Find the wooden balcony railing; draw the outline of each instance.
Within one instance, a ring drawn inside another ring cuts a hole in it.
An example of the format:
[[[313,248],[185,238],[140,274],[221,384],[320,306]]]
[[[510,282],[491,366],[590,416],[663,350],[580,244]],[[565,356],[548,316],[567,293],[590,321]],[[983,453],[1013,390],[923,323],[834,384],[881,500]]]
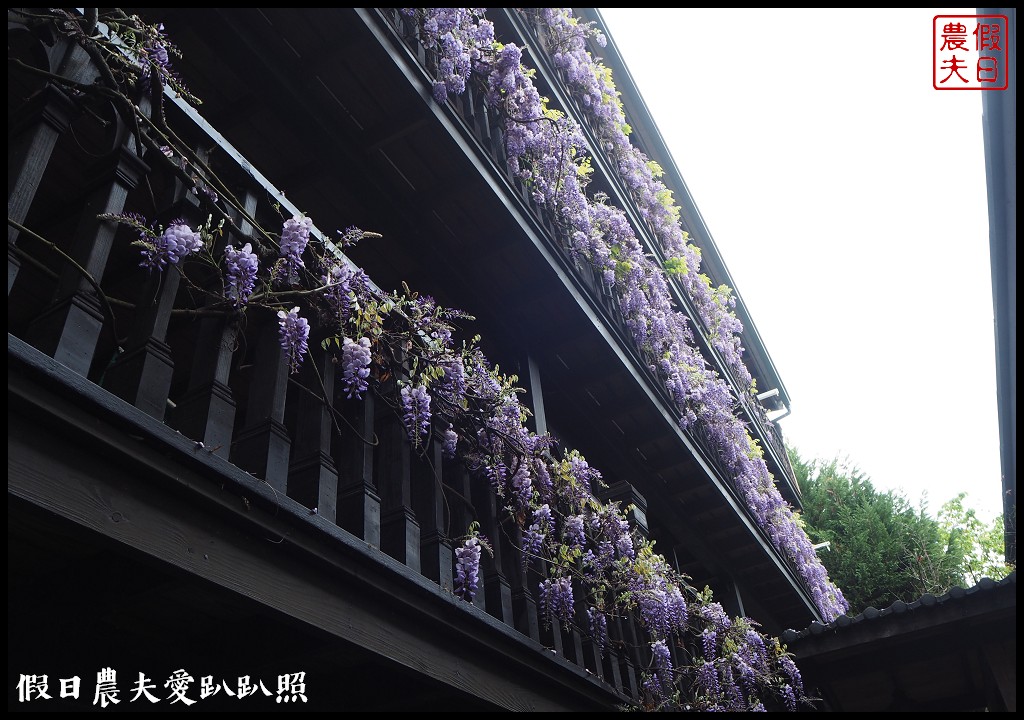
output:
[[[231,218],[212,251],[218,258],[226,245],[263,244],[258,227],[280,227],[282,213],[297,214],[298,210],[186,102],[167,92],[165,112],[177,135],[188,140],[191,150],[174,171],[117,118],[109,119],[116,132],[69,133],[72,116],[87,126],[68,95],[49,84],[14,112],[9,161],[9,333],[195,442],[196,446],[250,473],[273,489],[446,589],[453,589],[455,537],[474,520],[494,542],[494,558],[485,557],[475,606],[603,680],[623,698],[640,699],[641,632],[632,617],[615,618],[611,645],[602,654],[590,635],[582,603],[573,626],[545,628],[538,614],[537,588],[545,568],[524,560],[518,529],[505,516],[488,483],[445,455],[434,440],[421,452],[414,451],[386,386],[374,387],[362,400],[346,399],[335,387],[336,366],[317,340],[328,333],[311,318],[310,352],[299,373],[292,376],[279,343],[277,319],[271,311],[252,308],[244,317],[218,309],[212,301],[221,281],[215,273],[182,275],[174,266],[151,274],[140,268],[132,229],[99,217],[140,210],[165,222],[179,217],[195,228],[211,215]],[[502,163],[499,126],[471,91],[462,100],[458,111]],[[48,61],[53,72],[71,60],[89,62],[72,42],[48,49]],[[578,268],[579,276],[611,314],[616,302],[589,269]],[[213,171],[231,191],[232,203],[204,191]],[[557,238],[559,233],[539,207],[531,205],[536,217]],[[199,183],[184,181],[191,172]]]
[[[469,83],[463,94],[449,97],[448,105],[461,119],[491,162],[561,255],[563,262],[612,326],[616,328],[623,343],[636,356],[630,333],[620,312],[617,296],[593,267],[581,261],[573,250],[567,232],[546,207],[537,203],[524,183],[509,167],[504,147],[502,121],[487,105],[481,93]],[[761,404],[743,391],[735,373],[703,337],[701,350],[728,380],[735,402],[773,453],[774,464],[785,473],[792,486],[796,488],[796,480],[778,428],[768,421]],[[397,9],[380,10],[381,15],[419,63],[424,73],[433,78],[437,65],[436,53],[424,47],[418,40],[418,27]],[[661,258],[660,247],[653,238],[653,229],[642,218],[630,194],[625,191],[615,172],[605,169],[606,180],[618,189],[617,197],[629,210],[635,229],[651,254]],[[692,440],[702,449],[704,458],[731,486],[731,480],[707,434],[697,429],[691,433]],[[590,135],[591,146],[599,147],[587,113],[574,102],[570,93],[564,92],[559,95],[568,104],[567,108]],[[678,282],[672,281],[676,303],[696,327],[704,325]],[[660,390],[662,385],[649,369],[648,364],[637,356],[637,364]],[[526,24],[536,42],[542,42],[537,26]],[[548,67],[549,74],[558,77],[558,73]],[[672,407],[666,393],[666,402]],[[597,167],[606,165],[598,161]]]
[[[708,342],[701,349],[714,363],[720,374],[728,380],[732,394],[744,411],[748,421],[754,425],[759,435],[773,451],[776,466],[784,473],[792,486],[798,486],[779,428],[769,421],[761,404],[744,390],[744,382],[732,364],[725,362],[718,351]],[[653,225],[644,213],[637,207],[634,194],[627,189],[620,176],[617,162],[596,158],[595,163],[611,187],[616,201],[627,210],[637,234],[649,253],[663,262],[664,256]],[[564,89],[558,93],[560,100],[578,123],[592,148],[603,148],[602,133],[594,126],[592,112],[578,102],[571,91],[564,72],[553,67],[545,53],[536,53],[532,59],[544,67],[546,77],[558,79]],[[713,331],[694,308],[686,292],[677,278],[669,275],[669,283],[674,291],[674,298],[694,326],[703,328],[705,336]],[[539,47],[547,47],[548,43],[546,29],[540,25],[536,15],[516,14],[517,24]]]

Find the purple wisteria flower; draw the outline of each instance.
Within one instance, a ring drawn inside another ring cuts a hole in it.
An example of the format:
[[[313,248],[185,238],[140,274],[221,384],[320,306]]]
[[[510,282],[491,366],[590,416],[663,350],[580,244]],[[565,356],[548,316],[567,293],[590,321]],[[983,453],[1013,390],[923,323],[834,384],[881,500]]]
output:
[[[503,497],[506,493],[508,469],[504,463],[500,458],[492,458],[486,457],[482,459],[481,466],[484,474],[489,481],[493,490],[499,497]],[[485,433],[481,432],[478,435],[478,439]]]
[[[537,15],[552,27],[553,42],[542,42],[563,78],[580,86],[572,93],[587,115],[588,131],[616,168],[647,233],[652,229],[671,270],[661,267],[633,229],[632,217],[597,196],[586,196],[588,141],[573,121],[547,109],[515,45],[475,48],[471,35],[463,31],[474,20],[454,20],[456,11],[414,11],[421,20],[421,38],[438,56],[438,100],[463,89],[465,77],[448,81],[467,67],[466,54],[483,51],[468,63],[487,77],[487,100],[503,119],[508,170],[525,182],[535,201],[557,221],[561,241],[575,260],[590,263],[619,301],[625,322],[642,356],[665,383],[683,429],[699,429],[718,455],[727,477],[774,544],[797,568],[826,618],[842,601],[838,589],[831,585],[776,488],[764,462],[754,453],[745,424],[736,416],[734,389],[702,355],[693,334],[699,330],[710,340],[743,390],[741,327],[734,314],[735,302],[725,287],[714,288],[700,272],[700,250],[686,240],[670,190],[659,179],[662,170],[629,143],[629,130],[611,76],[587,51],[588,38],[598,39],[565,9],[542,9]],[[514,407],[498,408],[460,450],[472,449],[472,467],[487,476],[500,496],[523,517],[540,502],[562,513],[561,541],[575,549],[587,583],[625,579],[652,640],[653,672],[644,680],[664,698],[676,689],[670,677],[658,677],[671,638],[690,628],[712,662],[696,661],[694,690],[704,693],[700,706],[723,710],[743,703],[743,683],[756,682],[761,693],[771,685],[777,694],[782,685],[763,664],[756,642],[743,642],[744,627],[734,628],[720,606],[689,608],[680,588],[663,567],[649,565],[647,547],[625,525],[618,510],[594,511],[592,489],[600,476],[572,453],[550,464],[523,461],[522,449],[532,447]],[[465,355],[466,399],[483,406],[501,404],[505,393],[482,356]],[[570,617],[572,605],[560,599],[573,591],[569,577],[557,577],[540,584],[540,600],[550,623],[559,606]],[[542,527],[535,517],[523,536],[526,548],[542,545],[557,526]],[[695,328],[676,304],[680,286],[698,316]],[[432,386],[439,414],[449,409],[440,382]],[[539,467],[550,468],[546,484],[540,480]],[[750,706],[764,709],[751,695]]]
[[[573,515],[565,518],[563,532],[563,542],[570,547],[582,549],[586,541],[584,522],[584,515]]]
[[[664,640],[658,640],[651,643],[650,647],[652,654],[653,667],[659,675],[670,679],[673,669],[670,652],[669,648]]]
[[[525,565],[531,558],[540,557],[544,541],[554,524],[549,504],[544,504],[533,510],[533,522],[523,535],[523,560]]]
[[[607,616],[595,607],[591,606],[587,609],[588,622],[590,631],[595,643],[603,655],[608,643]]]
[[[493,24],[482,18],[483,9],[478,8],[423,8],[420,39],[426,48],[437,50],[437,79],[433,85],[433,94],[438,103],[445,102],[449,94],[461,94],[465,89],[467,80],[475,62],[480,59],[482,48],[489,48],[494,39]]]
[[[787,710],[796,712],[797,707],[797,702],[796,695],[792,686],[787,683],[782,685],[782,692],[783,700]]]
[[[224,257],[224,265],[227,284],[227,297],[232,300],[236,308],[246,305],[254,290],[258,268],[258,257],[252,252],[251,243],[246,243],[242,248],[236,249],[231,245],[225,246]]]
[[[351,293],[353,289],[352,282],[355,271],[347,264],[339,261],[329,265],[321,276],[321,280],[325,288],[324,293],[324,298],[336,317],[340,328],[348,320],[351,313],[352,302]]]
[[[459,436],[450,423],[444,434],[443,451],[446,458],[455,458]]]
[[[705,628],[701,635],[701,640],[704,656],[709,661],[713,660],[717,653],[717,646],[718,638],[717,631],[713,628]]]
[[[488,80],[490,104],[504,109],[507,116],[505,141],[510,164],[527,172],[535,193],[570,226],[566,234],[574,257],[588,260],[618,293],[623,314],[638,347],[650,357],[679,409],[681,427],[689,429],[699,422],[707,428],[728,469],[739,472],[735,465],[750,449],[744,426],[732,409],[735,402],[728,384],[707,366],[694,347],[690,327],[673,305],[667,273],[645,254],[622,210],[607,205],[602,197],[587,198],[581,183],[573,183],[550,159],[556,147],[564,149],[554,157],[580,157],[588,151],[586,141],[573,136],[573,128],[550,122],[538,129],[525,122],[532,97],[532,79],[518,67],[522,59],[507,47],[494,59]],[[669,262],[669,267],[691,300],[705,332],[743,392],[752,381],[742,359],[741,324],[735,315],[735,299],[727,286],[714,287],[700,271],[700,254],[680,225],[679,209],[662,179],[663,170],[631,143],[621,101],[607,68],[590,54],[587,41],[596,31],[574,18],[570,8],[541,8],[537,16],[547,28],[552,62],[561,72],[595,134],[617,166],[619,174]],[[799,538],[801,533],[780,500],[771,497],[774,485],[766,469],[757,468],[757,491],[744,493],[753,513],[778,548],[796,564],[820,610],[830,620],[846,610],[845,600],[820,569],[820,560],[805,556]],[[566,183],[552,183],[550,179],[566,176]]]
[[[178,264],[181,259],[188,255],[199,251],[203,245],[200,233],[192,230],[188,225],[180,222],[169,225],[157,238],[142,240],[142,260],[139,265],[149,270],[162,270],[169,264]]]
[[[295,307],[288,312],[278,311],[280,344],[286,355],[292,374],[297,372],[308,349],[308,340],[310,328],[307,320],[299,315],[299,308]]]
[[[732,622],[722,605],[717,602],[712,602],[702,606],[699,611],[700,616],[719,629],[726,630],[732,627]]]
[[[573,618],[573,592],[570,577],[559,577],[545,580],[539,585],[539,595],[546,622],[551,625],[556,621],[567,623]]]
[[[440,395],[448,403],[459,407],[465,398],[467,387],[465,369],[462,359],[458,357],[440,361],[439,365],[444,371],[444,376],[437,383],[434,395]]]
[[[725,700],[725,705],[727,710],[738,711],[742,711],[746,710],[746,700],[741,685],[737,683],[731,666],[727,665],[722,668],[721,683]]]
[[[521,463],[513,475],[511,483],[514,497],[520,507],[524,508],[528,507],[531,498],[533,494],[533,486],[529,468],[526,463]]]
[[[688,607],[686,602],[679,587],[673,584],[667,588],[665,599],[665,614],[668,625],[671,630],[677,633],[682,633],[686,628],[688,621]]]
[[[669,648],[664,640],[658,640],[650,643],[652,658],[652,666],[650,672],[646,673],[643,686],[652,697],[655,703],[659,705],[667,701],[674,688],[674,672]]]
[[[663,703],[667,700],[667,690],[663,686],[656,674],[647,674],[642,682],[642,686],[654,701],[655,705],[659,705]]]
[[[369,338],[361,337],[357,342],[345,336],[343,343],[342,352],[342,386],[346,393],[347,398],[361,398],[363,393],[368,389],[368,379],[370,372],[371,355]]]
[[[582,559],[585,573],[596,581],[601,575],[610,569],[614,562],[614,547],[609,541],[599,541],[597,544],[597,552],[591,549],[586,550]]]
[[[342,247],[351,247],[358,243],[366,234],[363,230],[355,226],[349,226],[343,231],[340,230],[336,231],[338,235],[337,243]]]
[[[305,267],[302,257],[308,243],[313,224],[310,218],[301,215],[297,215],[285,221],[282,230],[280,248],[281,256],[284,262],[285,277],[289,283],[298,283],[298,270]]]
[[[146,39],[137,48],[140,63],[141,79],[140,85],[144,90],[149,90],[152,84],[152,76],[154,66],[158,73],[176,78],[172,68],[169,50],[169,44],[164,25],[160,24],[146,28]]]
[[[523,532],[522,539],[522,563],[524,567],[533,559],[539,557],[543,546],[543,542],[545,537],[544,533],[539,531],[536,525],[533,525]]]
[[[545,436],[544,440],[533,443],[532,451],[534,455],[531,464],[531,472],[534,488],[537,492],[541,502],[554,502],[554,492],[553,483],[547,460],[543,455],[550,447],[548,442],[549,436]]]
[[[792,658],[787,655],[783,655],[780,659],[780,665],[785,676],[789,679],[789,683],[792,688],[802,693],[804,688],[802,677],[800,672]]]
[[[141,68],[144,87],[148,88],[152,72],[150,63],[156,66],[158,71],[168,71],[171,65],[168,51],[166,47],[163,43],[156,42],[143,46],[141,49],[144,56],[144,61]]]
[[[697,689],[710,699],[717,699],[721,692],[717,670],[713,662],[705,661],[700,664],[697,672],[695,685]]]
[[[679,407],[680,425],[687,430],[701,422],[738,486],[741,469],[736,466],[750,450],[745,428],[733,409],[734,401],[728,384],[709,368],[697,349],[687,320],[674,306],[667,273],[645,253],[624,213],[597,195],[588,199],[578,166],[589,152],[587,141],[568,117],[541,123],[545,108],[519,48],[507,43],[479,64],[487,79],[487,101],[505,115],[505,146],[510,169],[530,185],[537,202],[549,207],[567,227],[564,235],[575,258],[588,260],[618,293],[625,320],[639,348],[653,359],[651,367],[662,374],[667,388]],[[700,272],[700,255],[679,222],[679,209],[661,178],[664,171],[631,144],[623,107],[608,71],[588,50],[588,39],[601,40],[594,28],[578,22],[570,9],[542,9],[537,16],[548,29],[553,63],[563,73],[604,150],[612,157],[644,220],[653,228],[657,241],[692,302],[711,341],[741,385],[750,384],[737,334],[743,329],[734,314],[735,300],[727,287],[714,288]],[[824,616],[830,620],[845,610],[845,602],[837,588],[829,582],[817,558],[804,552],[800,531],[785,508],[762,461],[758,460],[754,483],[742,493],[755,517],[780,551],[795,563]],[[424,43],[439,53],[439,67],[460,67],[462,53],[489,49],[474,43],[473,16],[456,16],[457,11],[423,11],[422,28]],[[458,42],[441,40],[458,25]],[[582,481],[568,488],[586,496]],[[628,556],[628,546],[623,540],[617,552]]]
[[[663,638],[669,634],[671,627],[666,611],[666,593],[662,588],[654,587],[646,590],[638,596],[637,602],[642,623],[654,637]]]
[[[464,541],[462,546],[455,549],[455,593],[470,603],[473,600],[477,591],[481,556],[481,548],[479,539],[474,536]]]
[[[420,447],[423,438],[429,432],[431,415],[431,396],[423,385],[410,386],[406,385],[400,391],[403,410],[403,420],[410,439],[414,447]]]

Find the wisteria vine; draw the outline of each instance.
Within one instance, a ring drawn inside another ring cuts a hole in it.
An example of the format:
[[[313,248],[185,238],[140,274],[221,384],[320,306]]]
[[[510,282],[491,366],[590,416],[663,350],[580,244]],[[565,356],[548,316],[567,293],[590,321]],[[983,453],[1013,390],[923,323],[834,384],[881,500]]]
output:
[[[629,128],[609,70],[587,51],[587,38],[604,39],[590,25],[579,23],[570,10],[545,8],[531,11],[545,34],[546,49],[595,128],[603,150],[617,160],[619,175],[630,190],[644,220],[650,223],[667,259],[662,267],[647,254],[623,211],[602,194],[586,195],[586,186],[591,173],[590,148],[580,127],[566,114],[551,108],[534,83],[534,72],[524,65],[520,47],[493,42],[493,25],[479,13],[452,14],[447,7],[405,11],[423,24],[446,28],[459,42],[424,33],[422,42],[441,56],[458,46],[474,60],[456,65],[467,68],[465,81],[478,76],[490,104],[503,115],[508,166],[530,187],[534,200],[550,208],[575,259],[589,262],[617,294],[623,318],[637,345],[677,405],[680,425],[687,430],[699,424],[707,433],[742,500],[778,550],[793,562],[823,616],[829,621],[849,609],[840,589],[831,583],[808,538],[774,482],[760,449],[735,411],[736,400],[728,384],[701,355],[686,315],[673,304],[669,277],[679,278],[715,346],[743,385],[741,392],[755,392],[752,379],[742,360],[741,325],[732,310],[735,300],[726,286],[713,289],[707,276],[699,273],[700,253],[678,221],[680,212],[666,186],[658,179],[662,170],[628,141]],[[478,43],[490,39],[490,48]]]
[[[498,372],[474,339],[458,342],[459,324],[472,318],[408,289],[385,294],[348,260],[342,249],[372,234],[350,227],[333,243],[325,242],[305,215],[283,218],[278,233],[257,227],[260,243],[221,246],[225,199],[204,189],[213,178],[194,178],[195,185],[220,220],[195,227],[180,218],[162,228],[136,215],[105,216],[134,228],[141,267],[147,273],[177,272],[207,297],[204,312],[222,311],[239,321],[250,313],[276,313],[283,358],[295,374],[308,354],[312,326],[326,331],[319,347],[335,356],[339,380],[336,396],[322,398],[331,405],[356,401],[372,390],[390,403],[405,426],[412,448],[423,449],[433,441],[490,484],[508,516],[518,522],[528,576],[541,578],[536,587],[546,625],[570,625],[590,635],[602,652],[625,642],[609,633],[609,622],[633,614],[645,631],[644,707],[719,710],[793,709],[805,698],[798,669],[777,638],[766,637],[751,618],[730,618],[708,589],[698,591],[627,521],[627,508],[596,500],[601,474],[577,451],[528,430],[516,378]],[[603,197],[585,195],[590,169],[586,142],[574,122],[542,99],[516,45],[497,43],[482,9],[407,9],[418,22],[423,43],[440,55],[434,98],[441,102],[477,79],[505,118],[507,159],[541,203],[555,213],[576,257],[593,265],[619,294],[624,317],[638,344],[678,404],[684,428],[699,422],[713,431],[736,484],[776,544],[791,552],[785,508],[750,437],[731,411],[728,390],[700,356],[685,318],[672,307],[665,271],[645,255],[623,212]],[[181,84],[171,68],[164,29],[114,11],[135,65],[124,60],[123,41],[99,57],[116,57],[118,71],[104,78],[125,99],[138,89],[148,89],[158,104],[160,84]],[[491,545],[474,523],[454,547],[455,594],[470,602],[479,590],[481,556]],[[842,594],[814,573],[813,550],[796,561],[826,617],[835,616]],[[662,241],[670,258],[696,274],[700,252],[668,235]],[[101,37],[82,32],[84,20],[70,11],[58,11],[56,28],[81,42],[102,43]],[[568,11],[545,11],[539,16],[553,28],[576,27]],[[638,198],[650,191],[671,220],[673,208],[660,189],[637,183]],[[593,67],[557,59],[571,77],[585,78]],[[159,148],[168,161],[187,150],[172,145]],[[580,47],[567,40],[555,45],[578,59]],[[211,270],[220,281],[213,288],[208,281]],[[712,318],[723,331],[734,326]]]

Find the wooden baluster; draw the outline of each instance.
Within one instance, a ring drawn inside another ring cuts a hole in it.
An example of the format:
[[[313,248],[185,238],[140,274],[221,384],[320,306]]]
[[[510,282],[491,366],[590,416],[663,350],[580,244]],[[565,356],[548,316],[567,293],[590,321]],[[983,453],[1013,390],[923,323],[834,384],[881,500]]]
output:
[[[636,698],[639,686],[639,674],[643,665],[640,658],[643,653],[649,654],[649,643],[641,648],[637,639],[637,622],[631,614],[629,617],[620,619],[618,623],[626,650],[620,659],[620,673],[626,689]],[[621,481],[609,486],[600,496],[606,502],[618,502],[620,507],[624,510],[628,509],[626,516],[632,526],[637,529],[641,537],[647,538],[649,533],[646,515],[647,501],[629,482]]]
[[[239,328],[237,318],[217,315],[200,317],[188,387],[171,415],[171,424],[188,437],[201,440],[212,452],[225,459],[229,457],[235,417],[236,404],[229,384],[232,359],[235,351]],[[253,226],[240,218],[236,210],[233,214],[238,230],[229,229],[225,239],[217,243],[214,254],[219,255],[228,243],[237,248],[245,244]],[[236,195],[242,198],[244,206],[250,217],[254,215],[257,202],[255,194],[241,189]]]
[[[421,524],[420,533],[421,570],[425,576],[430,578],[449,591],[453,589],[453,549],[445,531],[445,499],[442,486],[443,459],[443,430],[435,426],[433,439],[422,457],[413,463],[413,496],[416,515]]]
[[[164,420],[173,373],[174,365],[170,350],[165,338],[181,277],[178,268],[169,266],[161,272],[151,271],[139,300],[132,330],[124,350],[105,371],[102,380],[103,386],[158,420]],[[199,214],[198,199],[179,181],[175,179],[174,204],[164,214],[167,220],[185,217],[197,218]],[[196,228],[200,222],[190,222],[190,227]]]
[[[671,637],[666,640],[667,647],[668,645],[672,666],[677,672],[681,664],[680,660],[682,656],[682,649],[677,647],[677,640],[675,637]]]
[[[75,107],[65,93],[51,85],[43,89],[16,111],[16,115],[10,121],[8,148],[8,215],[10,220],[23,224],[28,214],[58,137],[68,129]],[[8,224],[8,294],[10,294],[20,268],[20,260],[15,249],[19,233],[16,228]]]
[[[334,437],[334,459],[339,470],[338,524],[370,545],[379,548],[381,544],[380,526],[381,502],[374,485],[375,413],[376,395],[368,390],[362,400],[348,399],[341,401],[340,410],[345,421],[342,425],[342,437]]]
[[[475,93],[473,97],[475,103],[474,126],[475,133],[483,142],[485,147],[489,146],[492,141],[490,127],[490,112],[487,106],[485,95]]]
[[[411,446],[404,424],[395,412],[378,417],[377,433],[380,443],[375,461],[379,488],[382,502],[381,523],[381,550],[418,572],[420,568],[420,529],[412,507],[411,484]]]
[[[464,92],[461,96],[457,98],[457,105],[461,110],[462,117],[474,134],[477,132],[476,123],[476,98],[477,92],[471,84],[467,84]]]
[[[132,331],[122,353],[118,354],[114,361],[105,371],[101,379],[102,386],[157,419],[163,421],[174,368],[170,348],[164,340],[180,281],[180,272],[170,267],[161,272],[150,273],[140,298]]]
[[[333,400],[336,369],[330,352],[311,341],[309,354],[299,371],[299,387],[294,387],[297,404],[288,487],[288,495],[333,523],[337,521],[338,476],[331,454],[331,444],[334,427],[330,404]]]
[[[579,651],[577,663],[604,680],[605,674],[601,654],[601,649],[596,642],[590,629],[589,617],[587,611],[589,606],[582,592],[575,597],[575,621],[578,628],[576,632],[579,637]]]
[[[618,623],[624,645],[624,651],[622,655],[621,671],[625,685],[632,697],[638,697],[641,667],[638,642],[634,617],[630,615],[619,619]]]
[[[580,627],[587,628],[587,623],[585,611],[583,613],[581,626],[579,611],[580,606],[579,599],[582,594],[578,581],[574,588],[574,610],[573,615],[575,623],[563,627],[562,642],[566,657],[580,667],[588,667],[584,653],[583,638],[580,631]]]
[[[617,641],[621,639],[617,628],[618,618],[608,617],[608,644],[601,658],[602,675],[604,679],[620,692],[628,692],[623,684],[622,669],[622,654],[620,649],[617,645]]]
[[[653,654],[651,648],[651,643],[652,637],[645,629],[641,627],[635,615],[631,617],[634,635],[637,637],[637,651],[634,657],[634,661],[638,677],[642,677],[644,671],[650,672],[653,667]]]
[[[630,483],[626,481],[620,481],[612,484],[599,495],[605,503],[618,502],[621,510],[625,511],[626,518],[632,526],[636,527],[642,537],[646,539],[649,535],[648,523],[646,515],[647,507],[646,498]]]
[[[504,131],[500,126],[492,124],[491,129],[491,137],[490,150],[492,158],[499,169],[506,177],[511,184],[513,176],[508,161],[504,145]]]
[[[49,84],[14,111],[9,121],[8,166],[9,219],[22,224],[27,216],[57,140],[81,111],[63,91]],[[78,82],[89,83],[96,72],[86,52],[77,42],[59,37],[51,48],[32,40],[39,54],[34,58],[27,58],[30,65],[37,66],[44,55],[48,71]],[[19,231],[8,224],[9,250],[9,296],[20,267],[20,260],[15,249]],[[15,19],[9,22],[9,55],[12,47],[11,39],[20,33],[23,37],[32,31]],[[19,54],[18,43],[14,41],[14,55]]]
[[[546,621],[541,621],[540,634],[540,642],[547,647],[551,648],[559,655],[566,656],[563,644],[563,632],[561,621],[549,613],[547,609],[543,607],[538,608],[545,620],[550,619],[550,626]],[[529,587],[538,589],[538,603],[543,606],[543,602],[539,597],[541,582],[550,577],[548,570],[548,562],[534,559],[529,562],[526,574]]]
[[[278,319],[268,313],[258,320],[250,315],[250,321],[256,324],[255,339],[256,345],[252,357],[251,378],[244,426],[234,441],[230,455],[233,463],[267,482],[277,491],[286,495],[290,452],[290,441],[284,418],[289,368],[288,360],[280,345]]]
[[[492,542],[494,554],[493,560],[485,553],[482,559],[481,574],[487,612],[508,625],[513,625],[512,599],[511,587],[502,570],[503,564],[502,557],[505,549],[500,537],[502,530],[500,523],[498,502],[489,482],[485,477],[479,476],[472,479],[472,500],[480,515],[481,532]]]
[[[88,375],[105,317],[101,303],[92,285],[77,268],[65,262],[62,267],[55,300],[47,310],[31,324],[28,335],[30,342],[62,364],[83,375]],[[134,152],[134,142],[128,141],[97,164],[92,171],[91,188],[76,230],[70,254],[97,284],[101,282],[117,229],[117,223],[98,219],[99,214],[116,214],[122,212],[129,191],[136,186],[148,167]]]
[[[513,617],[515,626],[520,632],[536,641],[540,642],[540,632],[537,602],[528,582],[528,576],[523,563],[521,530],[510,522],[505,524],[507,531],[499,534],[503,544],[503,557],[505,564],[505,574],[511,584]]]
[[[226,315],[202,317],[199,321],[199,329],[196,335],[195,351],[187,390],[171,414],[170,423],[187,437],[201,441],[210,452],[227,459],[230,453],[236,406],[229,383],[231,363],[235,348],[238,329],[237,320]]]

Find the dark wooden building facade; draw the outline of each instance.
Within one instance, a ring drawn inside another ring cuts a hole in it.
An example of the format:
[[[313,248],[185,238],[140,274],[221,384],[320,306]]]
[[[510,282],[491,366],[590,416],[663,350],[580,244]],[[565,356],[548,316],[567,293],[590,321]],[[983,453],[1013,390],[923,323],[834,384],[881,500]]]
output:
[[[137,146],[111,113],[83,112],[70,95],[9,62],[9,675],[14,688],[21,673],[49,674],[51,681],[121,667],[123,694],[141,671],[155,680],[184,667],[196,678],[250,676],[272,686],[282,674],[306,672],[307,709],[609,709],[635,700],[644,659],[631,642],[601,658],[579,630],[548,631],[538,622],[536,585],[523,576],[516,546],[500,544],[483,566],[481,591],[473,604],[454,597],[451,528],[471,521],[467,498],[485,533],[497,538],[498,508],[489,488],[430,450],[446,481],[439,487],[409,445],[397,417],[373,399],[341,409],[344,427],[303,392],[308,373],[289,380],[281,362],[276,324],[254,321],[242,333],[216,315],[175,310],[175,297],[192,291],[167,274],[145,277],[125,231],[96,217],[155,204],[159,216],[205,220],[207,196],[152,168],[152,149]],[[253,219],[304,211],[327,231],[351,223],[380,234],[349,253],[381,288],[408,285],[473,314],[489,356],[521,378],[536,431],[549,431],[585,454],[610,483],[604,497],[635,503],[632,517],[697,588],[708,585],[731,613],[749,615],[774,634],[821,619],[807,585],[754,521],[700,433],[681,430],[664,387],[637,352],[600,278],[571,259],[545,213],[509,172],[494,119],[473,91],[439,104],[431,95],[432,61],[399,11],[380,9],[153,9],[138,12],[165,25],[183,55],[175,66],[202,104],[198,112],[168,90],[164,111],[176,133],[228,184]],[[763,404],[738,391],[736,403],[788,502],[799,507],[799,492],[778,430],[766,413],[784,411],[789,397],[740,297],[747,366],[765,392]],[[662,165],[715,284],[732,280],[612,42],[601,54],[614,72],[638,146]],[[20,63],[91,82],[91,60],[73,43],[32,33],[10,15],[8,52]],[[586,122],[545,53],[535,52],[536,78],[559,107]],[[498,36],[532,46],[542,43],[527,17],[507,8],[490,10]],[[595,183],[635,219],[638,215],[609,161],[594,157]],[[706,358],[728,379],[731,370],[705,339]],[[242,245],[252,228],[239,216],[230,241]],[[238,706],[223,692],[203,701],[209,708]],[[627,642],[637,629],[625,621],[613,630]],[[655,254],[656,243],[639,220],[637,233]],[[327,371],[327,356],[314,350],[309,361]],[[594,9],[577,9],[583,20],[600,19]],[[679,305],[696,317],[681,292]]]

